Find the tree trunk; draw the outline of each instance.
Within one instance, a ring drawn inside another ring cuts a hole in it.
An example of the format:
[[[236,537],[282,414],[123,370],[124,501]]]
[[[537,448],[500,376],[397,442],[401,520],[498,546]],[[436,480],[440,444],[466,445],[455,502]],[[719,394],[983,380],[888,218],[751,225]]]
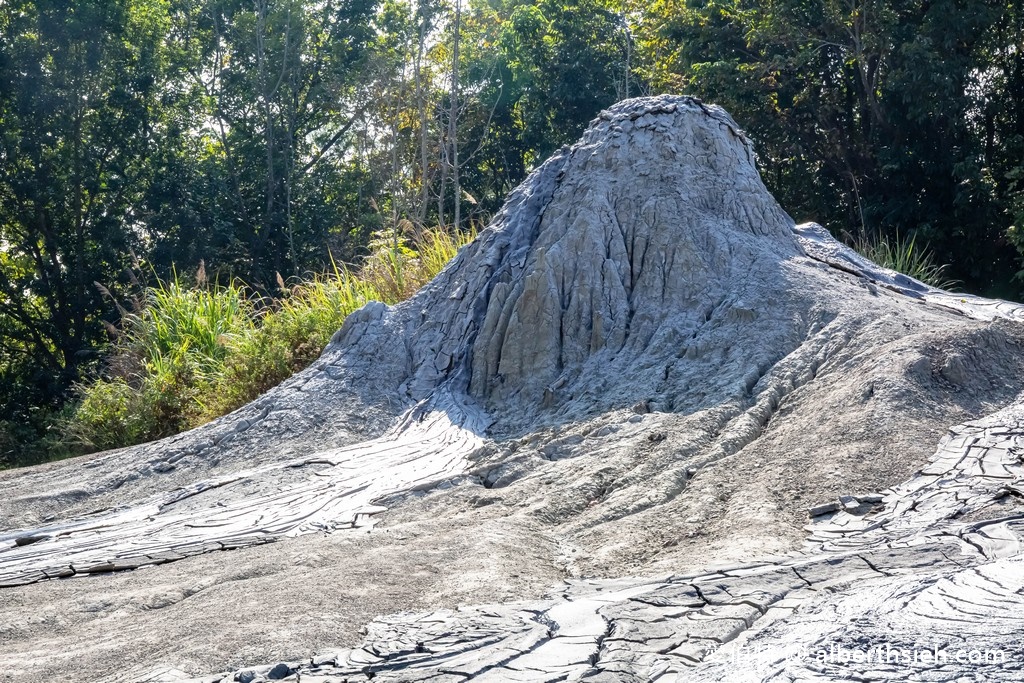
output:
[[[420,129],[419,133],[420,153],[420,182],[419,199],[416,216],[421,228],[425,223],[426,219],[429,188],[427,126],[426,104],[424,91],[422,69],[422,62],[425,49],[426,33],[426,17],[420,16],[417,52],[414,73],[418,112]]]
[[[459,113],[459,55],[461,24],[461,0],[455,0],[455,12],[453,30],[453,48],[451,72],[451,99],[448,125],[449,131],[449,142],[451,149],[451,164],[454,201],[454,226],[456,230],[460,227],[461,218],[460,214],[461,190],[459,176],[459,168],[457,130],[457,125]]]

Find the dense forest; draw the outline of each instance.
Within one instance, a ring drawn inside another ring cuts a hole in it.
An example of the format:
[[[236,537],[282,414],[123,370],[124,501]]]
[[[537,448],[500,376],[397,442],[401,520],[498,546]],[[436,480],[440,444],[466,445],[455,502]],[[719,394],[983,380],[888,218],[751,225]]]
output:
[[[1024,227],[1024,2],[984,0],[470,0],[3,0],[0,14],[0,461],[27,462],[29,451],[80,408],[84,385],[122,373],[125,337],[152,293],[179,293],[178,273],[188,273],[208,293],[228,287],[252,322],[299,290],[309,303],[323,274],[384,252],[414,259],[446,234],[457,242],[491,215],[527,173],[561,145],[572,143],[599,110],[625,97],[668,92],[694,95],[727,108],[755,141],[764,182],[796,220],[816,220],[847,241],[925,245],[964,291],[1019,299]]]

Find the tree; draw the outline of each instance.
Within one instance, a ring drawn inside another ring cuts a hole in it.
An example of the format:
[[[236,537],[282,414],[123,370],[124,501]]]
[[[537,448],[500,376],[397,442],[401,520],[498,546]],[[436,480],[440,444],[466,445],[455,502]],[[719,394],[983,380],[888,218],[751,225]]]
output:
[[[533,168],[561,146],[575,141],[594,115],[628,94],[632,41],[622,9],[600,0],[546,0],[528,1],[514,0],[500,3],[474,3],[468,16],[464,16],[460,72],[464,81],[460,146],[464,151],[460,184],[488,210],[496,210],[506,194]]]
[[[56,406],[69,384],[80,376],[82,367],[94,361],[104,335],[102,323],[109,314],[95,281],[115,287],[124,277],[132,249],[142,247],[144,218],[138,211],[140,187],[158,123],[160,90],[166,70],[162,43],[167,18],[160,0],[84,0],[71,6],[51,0],[13,0],[0,7],[0,313],[0,333],[5,351],[0,364],[3,416],[22,413],[29,405]]]
[[[207,0],[179,4],[173,14],[175,44],[187,63],[188,81],[202,107],[190,109],[186,133],[203,141],[195,166],[205,166],[210,189],[219,195],[207,211],[217,210],[219,221],[207,221],[208,262],[214,270],[240,275],[255,284],[274,282],[275,273],[297,274],[327,260],[325,245],[333,231],[348,229],[340,223],[346,210],[319,181],[335,186],[349,165],[343,154],[359,121],[360,103],[356,99],[374,35],[375,0],[328,0],[319,4],[292,0]],[[168,225],[154,226],[159,234],[168,233]]]
[[[1002,234],[1007,224],[999,219],[999,199],[989,181],[978,119],[989,84],[984,76],[984,53],[996,27],[1005,22],[1006,4],[990,1],[968,3],[957,0],[835,0],[751,2],[747,0],[661,0],[641,22],[641,69],[663,88],[682,89],[726,107],[747,128],[758,145],[760,162],[767,185],[797,217],[820,221],[835,231],[874,236],[919,235],[919,242],[929,242],[941,260],[953,263],[955,276],[975,290],[989,291],[1006,277],[1010,261]]]
[[[972,93],[976,103],[971,113],[973,126],[981,140],[984,162],[981,183],[992,188],[1002,213],[992,221],[994,228],[1010,222],[1007,236],[1018,252],[1024,256],[1024,3],[1013,1],[1004,4],[998,18],[986,33],[980,49],[980,59],[976,67],[977,77]],[[1011,295],[1019,298],[1020,281],[1024,275],[1024,271],[1019,271]]]

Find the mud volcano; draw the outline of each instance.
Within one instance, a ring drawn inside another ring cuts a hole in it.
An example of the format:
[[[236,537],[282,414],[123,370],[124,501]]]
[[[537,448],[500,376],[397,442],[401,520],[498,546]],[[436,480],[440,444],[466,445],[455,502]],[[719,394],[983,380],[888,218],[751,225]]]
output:
[[[866,262],[813,224],[796,225],[761,184],[750,143],[727,112],[686,97],[628,100],[600,115],[577,144],[556,154],[514,191],[499,215],[432,283],[402,305],[370,304],[351,316],[315,364],[250,405],[201,429],[151,444],[0,476],[0,681],[505,681],[1020,680],[1024,656],[1024,505],[1024,403],[1024,308],[940,291]],[[913,654],[946,651],[944,662]]]

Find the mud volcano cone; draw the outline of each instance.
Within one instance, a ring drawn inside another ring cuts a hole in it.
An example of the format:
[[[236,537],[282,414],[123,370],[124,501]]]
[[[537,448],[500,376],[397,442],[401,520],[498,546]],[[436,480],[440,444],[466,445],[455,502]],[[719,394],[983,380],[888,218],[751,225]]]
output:
[[[809,647],[828,638],[848,649],[887,639],[908,650],[933,633],[958,644],[1021,644],[1019,563],[1024,417],[1016,398],[1024,386],[1024,313],[1017,305],[940,291],[863,259],[813,224],[795,225],[758,178],[752,144],[725,111],[683,96],[621,102],[594,121],[577,144],[556,153],[515,190],[489,226],[429,285],[399,306],[371,303],[351,315],[317,362],[251,404],[202,428],[154,443],[0,475],[0,672],[16,671],[15,680],[177,680],[234,667],[206,682],[298,675],[304,680],[795,680],[812,675],[778,650],[787,642]],[[826,680],[907,675],[900,665],[853,669],[813,667]],[[729,660],[727,650],[748,643],[772,649],[770,658]],[[976,680],[1015,680],[994,664]],[[927,680],[954,680],[971,672],[960,665]],[[309,652],[340,650],[310,661]]]

